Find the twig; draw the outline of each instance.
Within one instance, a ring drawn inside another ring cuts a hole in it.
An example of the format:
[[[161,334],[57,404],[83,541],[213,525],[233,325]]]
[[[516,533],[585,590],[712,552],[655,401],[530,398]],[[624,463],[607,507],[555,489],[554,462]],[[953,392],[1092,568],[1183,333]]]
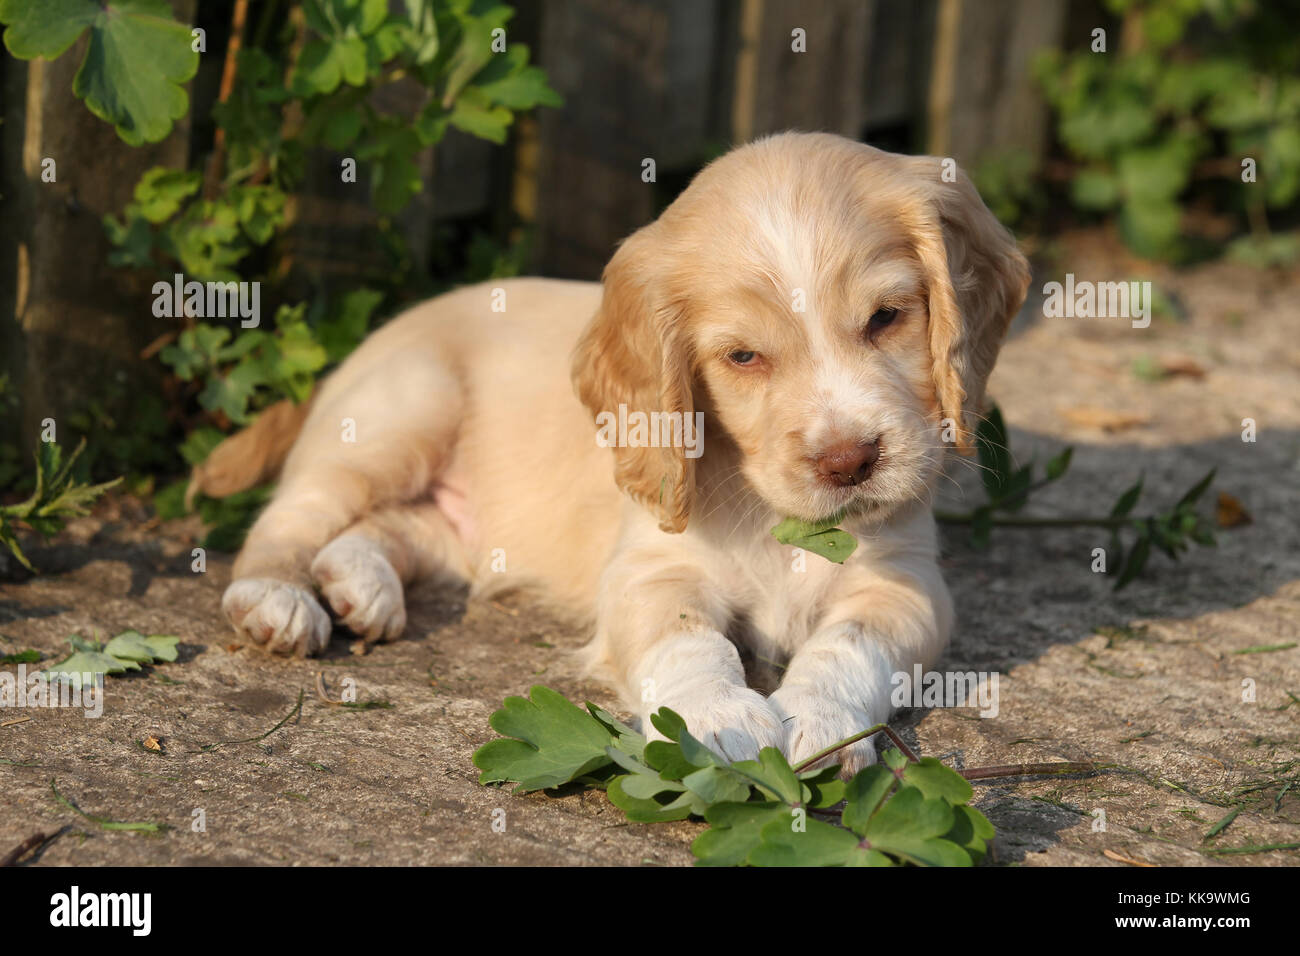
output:
[[[1097,764],[1089,762],[1054,762],[1050,763],[1017,764],[967,769],[956,771],[968,780],[977,780],[1004,777],[1071,774],[1082,773],[1094,773],[1115,768],[1115,764]]]
[[[44,845],[66,832],[66,827],[52,834],[38,833],[28,838],[0,859],[0,868],[15,866],[19,860],[30,852],[36,851]]]
[[[233,90],[237,65],[237,61],[248,10],[248,0],[236,0],[218,97],[218,103],[223,104],[228,100]],[[219,124],[215,130],[212,155],[209,160],[202,194],[208,199],[216,198],[225,163],[226,146],[224,129]]]

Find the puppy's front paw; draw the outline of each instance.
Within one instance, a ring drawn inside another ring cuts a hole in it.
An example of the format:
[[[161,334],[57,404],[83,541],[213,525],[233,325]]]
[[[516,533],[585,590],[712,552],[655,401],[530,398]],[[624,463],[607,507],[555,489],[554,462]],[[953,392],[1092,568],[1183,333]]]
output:
[[[401,581],[392,565],[375,544],[363,536],[352,534],[337,538],[319,552],[311,566],[311,576],[343,624],[370,643],[393,640],[402,633],[407,623]]]
[[[779,715],[785,729],[785,752],[790,764],[795,765],[822,750],[877,723],[865,710],[836,700],[802,686],[780,688],[769,699],[772,707]],[[844,776],[850,776],[877,760],[873,737],[855,743],[817,762],[810,769],[838,763]]]
[[[649,715],[663,706],[670,708],[684,719],[688,732],[705,745],[730,761],[757,759],[760,750],[767,746],[780,747],[784,736],[779,717],[762,695],[751,689],[722,681],[714,681],[676,693],[672,697],[650,707],[644,716],[643,726],[649,739],[664,739],[649,719]]]
[[[266,646],[267,650],[279,654],[305,656],[319,652],[328,644],[332,628],[329,617],[311,593],[293,584],[265,578],[246,578],[231,582],[222,599],[222,608],[228,620],[240,636]]]

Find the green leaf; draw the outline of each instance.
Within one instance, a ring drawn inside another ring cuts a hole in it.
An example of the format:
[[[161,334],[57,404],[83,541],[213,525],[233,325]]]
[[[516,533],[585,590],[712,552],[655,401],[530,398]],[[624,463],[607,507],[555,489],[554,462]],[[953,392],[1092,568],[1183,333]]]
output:
[[[88,29],[91,35],[86,55],[74,79],[73,91],[94,115],[114,125],[120,137],[131,145],[162,141],[171,131],[173,122],[186,114],[189,100],[182,85],[193,77],[200,62],[188,27],[175,21],[167,0],[41,0],[0,0],[0,21],[9,24],[3,39],[12,55],[23,60],[40,56],[51,61],[61,55]]]
[[[726,767],[705,767],[686,775],[682,780],[682,785],[708,804],[746,800],[750,794],[750,780]]]
[[[857,547],[857,539],[835,526],[845,517],[842,512],[826,519],[811,522],[788,516],[769,532],[781,543],[794,546],[817,554],[835,563],[841,563],[849,557]]]
[[[1072,458],[1073,448],[1068,446],[1060,453],[1049,460],[1045,467],[1045,476],[1047,481],[1055,481],[1062,477],[1067,471]]]
[[[711,827],[693,841],[691,848],[700,866],[735,866],[745,864],[751,852],[760,845],[762,828],[775,820],[790,821],[792,809],[786,804],[776,801],[719,803],[709,807],[704,816]]]
[[[976,444],[982,482],[989,499],[997,500],[1011,476],[1011,456],[1009,448],[1009,438],[999,406],[993,405],[986,417],[979,422],[976,434]]]
[[[646,747],[646,738],[595,704],[587,701],[586,706],[588,710],[616,739],[615,747],[619,750],[641,760]]]
[[[858,772],[848,783],[845,794],[846,804],[842,817],[843,824],[859,834],[863,834],[870,817],[877,811],[897,782],[897,777],[889,768],[880,764],[874,764]]]
[[[954,813],[952,806],[942,799],[927,799],[919,789],[905,785],[873,815],[864,828],[863,838],[872,848],[895,855],[918,865],[949,866],[970,866],[970,855],[960,846],[943,838],[953,827]]]
[[[132,661],[142,663],[153,663],[157,660],[174,662],[178,657],[177,646],[180,638],[160,635],[146,636],[134,630],[127,630],[111,639],[103,649],[104,653],[125,661]]]
[[[891,861],[877,849],[864,847],[852,832],[812,818],[803,821],[803,831],[795,829],[793,820],[787,811],[786,819],[773,820],[762,828],[760,845],[751,851],[748,858],[751,865],[767,867],[806,866],[891,866]]]
[[[952,804],[965,804],[971,799],[973,792],[970,783],[959,774],[932,757],[925,757],[916,762],[909,762],[903,769],[903,783],[916,787],[926,799],[942,799]]]
[[[484,93],[475,86],[465,90],[455,102],[448,118],[448,123],[462,131],[498,144],[505,144],[509,126],[514,118],[510,110],[502,106],[492,104]]]
[[[987,852],[987,841],[994,837],[994,827],[982,813],[974,808],[966,805],[954,805],[954,822],[952,827],[944,836],[945,840],[963,848],[969,856],[972,864],[978,864]]]
[[[144,173],[134,189],[135,208],[144,219],[153,224],[161,223],[175,215],[186,199],[198,192],[202,182],[202,176],[198,171],[174,170],[163,167],[154,167]]]
[[[1110,512],[1110,518],[1120,518],[1125,517],[1130,513],[1140,497],[1143,486],[1143,478],[1139,478],[1137,482],[1123,493]]]
[[[1114,587],[1115,590],[1119,590],[1126,586],[1142,571],[1149,557],[1151,542],[1149,534],[1143,526],[1133,547],[1129,552],[1119,576]]]
[[[605,749],[615,743],[615,738],[601,722],[551,689],[538,685],[530,688],[530,697],[507,697],[503,707],[491,716],[490,725],[507,739],[493,740],[474,753],[473,763],[482,770],[479,783],[517,781],[516,792],[556,787],[612,762]]]
[[[1212,468],[1208,473],[1179,499],[1175,506],[1175,511],[1192,506],[1210,486],[1217,472],[1217,468]]]
[[[749,779],[771,798],[777,799],[791,805],[803,803],[805,793],[803,785],[780,750],[774,747],[764,747],[760,752],[758,761],[740,761],[730,764],[731,768]]]
[[[699,813],[703,813],[704,809],[703,805],[697,804],[698,798],[689,792],[678,794],[672,799],[660,801],[654,798],[634,797],[624,789],[631,777],[619,776],[610,781],[607,791],[607,795],[611,802],[625,813],[630,821],[640,823],[663,822],[685,819],[693,813],[693,807],[698,806]]]
[[[95,681],[95,675],[113,673],[120,673],[130,670],[140,670],[140,665],[132,661],[121,660],[108,654],[96,651],[75,650],[69,657],[39,673],[51,684],[62,682],[67,683],[78,689]],[[85,679],[87,675],[91,675],[89,680]]]

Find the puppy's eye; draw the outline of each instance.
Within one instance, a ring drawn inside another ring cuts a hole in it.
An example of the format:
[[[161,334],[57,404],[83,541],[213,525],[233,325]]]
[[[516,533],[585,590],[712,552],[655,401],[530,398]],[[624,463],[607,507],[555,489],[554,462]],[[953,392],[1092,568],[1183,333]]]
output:
[[[758,364],[758,356],[756,352],[747,350],[739,350],[731,352],[727,357],[729,361],[738,366],[745,367],[749,367]]]
[[[873,334],[890,325],[895,321],[899,314],[900,310],[896,308],[885,308],[877,310],[870,318],[868,325],[868,334]]]

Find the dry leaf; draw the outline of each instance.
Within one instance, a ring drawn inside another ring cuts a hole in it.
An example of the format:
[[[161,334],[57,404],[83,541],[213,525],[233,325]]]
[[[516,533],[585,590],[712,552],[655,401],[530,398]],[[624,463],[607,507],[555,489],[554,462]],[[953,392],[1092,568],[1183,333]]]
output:
[[[1216,520],[1219,527],[1230,528],[1252,523],[1253,518],[1238,499],[1225,492],[1220,491],[1217,498],[1216,511]]]
[[[155,734],[150,734],[144,739],[142,743],[145,748],[157,752],[162,752],[163,748],[160,740]]]
[[[1103,855],[1110,859],[1135,866],[1146,868],[1154,868],[1158,865],[1124,856],[1114,851],[1108,849],[1103,851]]]
[[[1160,360],[1160,368],[1166,376],[1176,376],[1181,375],[1198,379],[1204,378],[1208,371],[1195,360],[1185,357],[1165,357]]]
[[[1149,416],[1091,406],[1062,409],[1061,413],[1066,420],[1073,424],[1084,427],[1093,428],[1109,432],[1119,431],[1148,424],[1150,420]]]

